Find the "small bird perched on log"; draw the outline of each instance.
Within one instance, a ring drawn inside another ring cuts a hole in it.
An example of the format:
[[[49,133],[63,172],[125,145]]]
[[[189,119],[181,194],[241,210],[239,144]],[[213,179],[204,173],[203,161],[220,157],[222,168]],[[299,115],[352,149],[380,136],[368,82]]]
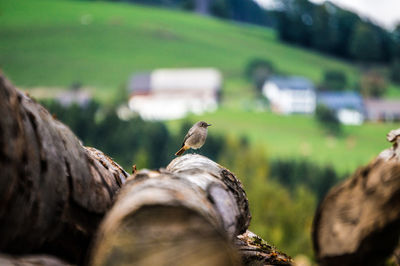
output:
[[[204,145],[207,135],[207,127],[212,125],[203,121],[199,121],[190,128],[183,141],[182,147],[181,148],[175,155],[179,156],[183,154],[184,152],[190,148],[194,149],[198,149]]]

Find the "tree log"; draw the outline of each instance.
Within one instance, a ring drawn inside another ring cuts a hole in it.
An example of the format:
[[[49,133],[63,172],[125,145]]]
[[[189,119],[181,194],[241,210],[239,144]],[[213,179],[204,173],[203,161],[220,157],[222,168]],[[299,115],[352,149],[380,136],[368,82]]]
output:
[[[57,258],[51,256],[45,255],[35,255],[16,257],[12,257],[7,255],[1,254],[0,255],[0,265],[5,266],[67,266],[71,265]]]
[[[100,228],[99,235],[95,242],[91,258],[91,265],[123,265],[129,262],[135,265],[240,265],[239,257],[233,244],[238,241],[237,235],[245,232],[250,222],[250,215],[247,198],[240,182],[231,172],[205,157],[198,155],[186,155],[175,159],[166,168],[156,171],[143,170],[130,177],[118,196],[116,203],[107,215]],[[272,249],[265,250],[244,248],[250,246],[249,242],[243,241],[239,245],[249,254],[273,253]],[[248,256],[247,265],[261,260],[259,256]]]
[[[17,90],[0,74],[0,251],[12,254],[51,254],[63,258],[69,263],[83,264],[90,243],[104,214],[108,212],[92,248],[91,263],[95,265],[109,264],[170,265],[241,265],[239,252],[245,265],[290,265],[290,258],[280,253],[247,230],[251,219],[247,198],[240,182],[231,172],[203,156],[189,155],[177,158],[165,169],[158,171],[142,171],[134,174],[124,186],[114,207],[109,211],[116,195],[128,175],[121,167],[101,152],[93,148],[84,147],[67,127],[55,119],[41,106],[29,97]],[[62,261],[47,255],[32,255],[20,257],[10,257],[0,254],[0,264],[13,265],[66,265]]]
[[[82,262],[86,253],[90,241],[100,221],[113,202],[113,198],[128,175],[122,168],[101,152],[93,148],[84,148],[70,129],[52,117],[48,111],[29,97],[15,88],[0,73],[0,215],[0,251],[13,254],[42,253],[54,254],[72,263]]]
[[[235,245],[239,250],[242,260],[243,264],[247,266],[278,265],[292,265],[292,259],[285,254],[279,251],[274,247],[268,244],[261,238],[250,231],[246,231],[245,233],[238,236],[235,241]]]
[[[332,189],[323,200],[316,213],[313,226],[313,242],[317,257],[321,265],[383,265],[385,260],[392,254],[398,243],[400,232],[400,143],[400,130],[393,130],[388,135],[388,140],[394,143],[393,147],[382,152],[376,159],[366,166],[357,170],[352,177]]]
[[[212,161],[202,156],[196,155],[185,155],[172,161],[168,167],[159,171],[141,171],[130,177],[118,196],[116,203],[107,215],[100,229],[99,237],[96,242],[92,259],[92,265],[122,265],[129,262],[136,265],[239,265],[238,257],[229,239],[246,230],[250,220],[250,216],[247,199],[239,181],[229,172]],[[230,175],[231,182],[236,184],[229,188],[222,180]],[[235,194],[240,195],[236,199],[231,190],[236,190]],[[243,205],[239,207],[238,202]]]
[[[246,231],[250,223],[251,217],[247,197],[240,181],[227,169],[207,158],[199,155],[188,155],[175,158],[167,167],[167,171],[181,176],[195,186],[200,188],[219,215],[219,220],[222,221],[222,226],[231,238],[233,238]]]

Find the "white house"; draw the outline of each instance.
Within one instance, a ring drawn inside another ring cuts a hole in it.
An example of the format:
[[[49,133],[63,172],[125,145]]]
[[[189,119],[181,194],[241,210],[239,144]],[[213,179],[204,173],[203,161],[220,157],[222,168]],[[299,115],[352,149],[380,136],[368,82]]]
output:
[[[219,95],[222,83],[222,77],[220,72],[213,68],[196,68],[192,69],[159,69],[149,73],[143,73],[135,75],[130,81],[129,86],[131,93],[129,104],[130,109],[140,114],[141,117],[146,120],[163,120],[183,118],[189,113],[193,113],[200,114],[207,111],[215,111],[218,105]]]
[[[314,112],[316,107],[316,96],[315,89],[311,81],[302,77],[280,77],[276,76],[267,80],[264,84],[262,90],[263,95],[268,99],[274,112],[285,114],[299,113],[310,114]]]

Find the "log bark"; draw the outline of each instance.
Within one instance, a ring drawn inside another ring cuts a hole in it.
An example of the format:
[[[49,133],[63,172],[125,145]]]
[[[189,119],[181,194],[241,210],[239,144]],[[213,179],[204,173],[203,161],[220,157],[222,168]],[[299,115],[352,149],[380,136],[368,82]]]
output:
[[[69,264],[57,258],[47,255],[32,255],[16,257],[12,257],[4,254],[0,254],[0,265],[5,266],[69,266],[72,264]]]
[[[243,261],[244,265],[290,265],[290,258],[280,253],[247,230],[251,219],[247,198],[240,181],[228,170],[203,156],[187,155],[173,160],[167,168],[159,171],[136,171],[124,186],[114,207],[109,210],[119,189],[126,181],[127,173],[108,157],[96,149],[82,146],[80,142],[67,127],[55,119],[41,106],[29,97],[16,89],[0,73],[0,251],[14,255],[0,255],[0,264],[11,265],[66,265],[62,261],[47,255],[16,256],[22,254],[51,254],[64,259],[66,263],[83,264],[90,244],[94,235],[98,235],[93,245],[90,263],[94,265],[112,264],[169,265],[240,265]],[[101,230],[97,231],[98,225],[107,211],[107,218],[102,222]]]
[[[231,172],[205,157],[198,155],[186,155],[177,158],[170,163],[167,168],[156,171],[143,170],[130,177],[118,196],[116,203],[107,215],[100,229],[99,234],[94,246],[92,256],[92,265],[121,265],[128,262],[138,265],[148,265],[148,263],[156,265],[241,265],[237,251],[239,246],[234,248],[234,244],[238,241],[237,235],[245,233],[251,218],[245,193],[240,182]],[[249,254],[258,254],[272,251],[259,248],[251,250],[245,248],[250,246],[249,242],[243,241],[239,244]],[[254,256],[245,262],[258,262],[260,257]]]
[[[388,133],[388,140],[393,142],[393,147],[384,151],[374,160],[366,166],[357,170],[352,177],[332,189],[323,200],[316,213],[313,226],[313,241],[316,255],[321,265],[383,265],[385,260],[392,254],[398,243],[400,232],[400,149],[399,145],[400,139],[400,129]]]
[[[241,255],[243,264],[248,266],[267,265],[292,265],[292,259],[285,254],[279,251],[274,247],[270,245],[258,236],[252,232],[247,230],[246,232],[238,236],[235,240],[235,245]]]
[[[120,193],[114,206],[107,215],[101,227],[92,258],[92,265],[105,265],[109,264],[120,265],[129,262],[138,265],[239,265],[239,260],[230,239],[246,229],[250,219],[247,199],[239,182],[234,176],[212,161],[202,156],[196,155],[185,155],[172,161],[168,167],[159,171],[141,171],[129,178]],[[222,181],[229,174],[233,183],[238,183],[230,188]],[[238,191],[234,192],[242,197],[238,201],[230,189]],[[238,202],[244,206],[239,207]]]
[[[84,147],[67,126],[58,121],[44,108],[22,92],[16,89],[0,73],[0,236],[0,251],[13,254],[42,253],[54,254],[72,263],[79,263],[83,260],[91,240],[103,216],[113,203],[113,199],[128,175],[122,168],[101,152],[93,148]]]
[[[194,187],[199,187],[218,214],[224,229],[232,239],[238,235],[245,232],[250,224],[251,216],[248,202],[246,194],[241,183],[234,174],[227,169],[207,158],[199,155],[188,155],[175,158],[166,168],[167,171],[180,176],[185,180],[189,181]]]

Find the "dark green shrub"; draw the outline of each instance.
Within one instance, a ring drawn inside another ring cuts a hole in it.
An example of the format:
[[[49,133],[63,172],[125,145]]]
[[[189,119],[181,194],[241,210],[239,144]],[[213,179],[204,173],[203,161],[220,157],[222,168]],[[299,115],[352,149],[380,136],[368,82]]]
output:
[[[321,85],[321,89],[323,90],[327,90],[340,91],[345,89],[347,85],[347,77],[344,71],[331,69],[324,72],[323,80]]]
[[[273,64],[269,61],[264,59],[258,58],[250,60],[246,67],[245,72],[246,77],[252,82],[259,91],[261,91],[263,85],[266,79],[268,79],[275,71]]]
[[[315,112],[315,116],[318,122],[324,130],[325,130],[327,134],[332,135],[339,135],[341,132],[341,125],[338,119],[335,111],[328,108],[327,106],[323,105],[318,105]]]

